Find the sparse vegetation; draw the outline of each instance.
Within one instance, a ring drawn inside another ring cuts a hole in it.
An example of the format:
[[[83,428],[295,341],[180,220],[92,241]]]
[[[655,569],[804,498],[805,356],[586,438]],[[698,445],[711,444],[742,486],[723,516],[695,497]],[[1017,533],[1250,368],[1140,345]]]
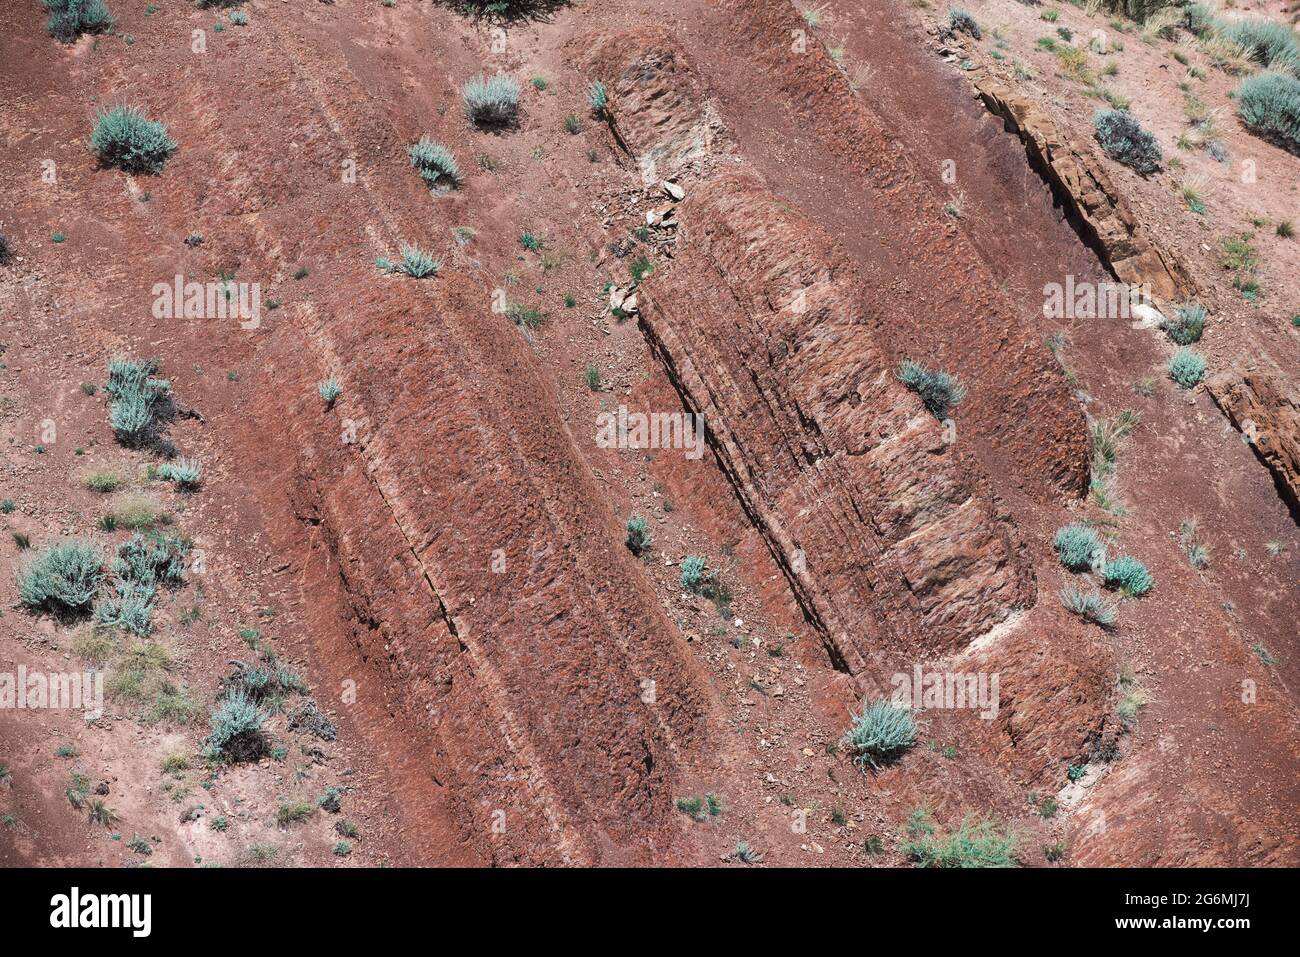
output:
[[[1198,342],[1203,334],[1208,308],[1198,303],[1189,303],[1174,306],[1174,318],[1166,318],[1159,326],[1174,344],[1185,346]]]
[[[1077,572],[1090,570],[1095,559],[1102,553],[1103,549],[1099,536],[1092,528],[1079,524],[1072,524],[1058,530],[1054,539],[1054,544],[1061,562],[1068,570]]]
[[[84,476],[82,481],[84,486],[92,491],[104,494],[111,493],[119,490],[124,483],[120,475],[110,470],[101,470]]]
[[[687,556],[682,563],[680,577],[681,584],[684,589],[693,593],[698,591],[703,580],[706,566],[705,560],[697,556]]]
[[[605,111],[608,105],[608,94],[604,83],[600,81],[596,81],[588,88],[587,99],[588,105],[594,113],[601,114]]]
[[[1129,166],[1140,174],[1146,175],[1159,170],[1162,157],[1161,150],[1153,135],[1144,129],[1127,111],[1113,110],[1097,111],[1093,119],[1096,137],[1105,152],[1117,161]]]
[[[431,190],[440,191],[456,188],[461,180],[458,165],[450,150],[424,136],[416,143],[408,148],[410,162]]]
[[[652,546],[653,541],[648,529],[648,523],[643,517],[633,516],[626,521],[626,534],[625,543],[627,548],[635,555],[640,557],[647,553]]]
[[[898,377],[905,387],[917,394],[928,411],[937,419],[941,421],[948,417],[949,411],[963,400],[966,394],[966,389],[955,376],[941,370],[931,371],[921,364],[911,360],[905,360],[900,366]]]
[[[840,742],[855,753],[854,763],[865,770],[867,764],[874,768],[897,758],[915,744],[917,727],[911,711],[885,699],[878,699],[868,704],[864,700],[860,714],[850,711],[852,726]]]
[[[1300,44],[1295,33],[1288,25],[1265,19],[1244,19],[1222,24],[1219,28],[1220,35],[1227,41],[1239,44],[1245,49],[1252,60],[1267,68],[1293,74],[1300,74]]]
[[[255,760],[265,752],[267,746],[262,729],[267,716],[241,688],[227,693],[211,716],[211,730],[203,745],[203,756],[214,761],[226,760],[236,763]]]
[[[503,129],[514,125],[517,120],[520,87],[517,81],[502,73],[490,77],[482,76],[469,81],[462,87],[462,96],[467,114],[473,124],[486,129]]]
[[[103,0],[43,0],[44,5],[49,14],[47,28],[50,35],[64,42],[72,42],[84,34],[107,32],[113,26],[114,20]]]
[[[907,824],[908,839],[902,845],[902,852],[920,867],[966,868],[983,867],[1005,868],[1017,866],[1015,852],[1017,841],[1014,833],[1009,830],[1002,832],[988,819],[975,824],[970,818],[964,819],[958,831],[948,836],[938,834],[930,812],[925,808],[918,808],[912,812]]]
[[[158,121],[149,120],[140,109],[124,105],[118,105],[99,113],[90,140],[91,149],[104,165],[117,167],[128,173],[155,174],[161,172],[167,161],[177,149],[177,143],[170,138],[166,125]]]
[[[343,391],[342,385],[333,376],[318,383],[318,393],[320,397],[325,403],[327,408],[332,407],[336,400],[342,395]]]
[[[1251,646],[1252,651],[1265,666],[1274,666],[1277,662],[1277,660],[1262,643],[1257,643]]]
[[[1113,626],[1117,619],[1117,607],[1115,603],[1105,598],[1097,591],[1086,592],[1074,587],[1065,587],[1060,594],[1060,599],[1064,607],[1074,615],[1107,629]]]
[[[137,834],[134,834],[130,841],[126,844],[127,848],[142,856],[148,856],[152,854],[153,850],[152,846],[148,841]]]
[[[1171,379],[1182,389],[1186,390],[1194,387],[1203,379],[1207,368],[1206,360],[1195,352],[1188,348],[1181,348],[1171,359],[1168,366],[1168,372]]]
[[[442,266],[442,261],[435,258],[430,254],[416,246],[403,243],[400,248],[399,253],[401,261],[396,264],[391,264],[381,260],[381,268],[387,267],[387,271],[401,273],[413,278],[420,279],[436,275]]]
[[[977,40],[982,39],[982,33],[973,16],[962,8],[952,7],[949,12],[949,29],[955,32],[965,33]]]
[[[311,804],[303,801],[281,801],[277,810],[276,821],[281,828],[304,821],[312,815],[314,808]]]
[[[198,460],[181,457],[174,462],[164,463],[157,468],[157,475],[161,480],[174,482],[179,488],[188,491],[196,490],[202,483],[202,466]]]
[[[1280,145],[1294,153],[1300,153],[1300,80],[1277,73],[1265,73],[1250,77],[1243,81],[1236,94],[1239,113],[1244,124],[1253,132]]]
[[[92,541],[70,540],[48,547],[40,552],[19,571],[17,578],[18,592],[21,600],[26,606],[67,614],[83,611],[91,604],[104,578],[103,566],[104,558],[102,551]]]
[[[129,446],[142,446],[153,439],[171,396],[171,386],[169,380],[155,377],[160,365],[157,360],[138,360],[125,357],[114,357],[108,364],[108,381],[105,387],[110,396],[109,411],[110,424],[118,440]]]
[[[1108,589],[1117,589],[1127,597],[1140,597],[1151,591],[1154,586],[1154,580],[1143,563],[1137,559],[1130,556],[1121,556],[1106,563],[1101,570],[1101,578]]]

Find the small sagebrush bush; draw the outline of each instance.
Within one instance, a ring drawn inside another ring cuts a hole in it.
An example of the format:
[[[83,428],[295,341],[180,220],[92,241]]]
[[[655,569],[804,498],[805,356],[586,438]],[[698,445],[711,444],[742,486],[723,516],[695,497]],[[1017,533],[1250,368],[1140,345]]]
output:
[[[71,540],[53,545],[41,551],[18,573],[17,583],[20,599],[26,606],[66,613],[81,611],[91,604],[104,578],[104,556],[99,547],[89,541]]]
[[[203,745],[203,755],[210,760],[227,760],[236,762],[256,760],[266,751],[266,743],[262,728],[267,716],[244,691],[236,689],[223,698],[211,717],[211,730]]]
[[[680,578],[683,588],[690,592],[695,592],[699,589],[704,578],[705,566],[705,560],[697,556],[687,556],[682,563]]]
[[[1093,120],[1097,140],[1108,155],[1144,175],[1158,171],[1163,154],[1154,136],[1143,128],[1128,112],[1117,110],[1102,110],[1095,114]]]
[[[111,565],[113,576],[112,593],[95,606],[96,620],[105,625],[117,626],[140,636],[147,636],[152,632],[151,613],[158,586],[182,582],[190,543],[183,539],[154,531],[146,535],[134,534],[130,540],[119,545],[118,552]]]
[[[932,371],[912,360],[905,360],[900,366],[898,377],[905,387],[917,394],[928,411],[938,420],[946,419],[952,407],[958,404],[965,398],[966,389],[956,377],[942,370]]]
[[[973,16],[963,9],[954,7],[949,10],[949,23],[951,31],[965,33],[977,40],[982,38],[982,33]]]
[[[43,0],[45,8],[51,13],[46,25],[50,35],[64,42],[72,42],[84,34],[106,32],[113,26],[114,19],[102,0]]]
[[[109,413],[110,424],[119,440],[129,446],[139,446],[152,439],[159,423],[159,417],[171,395],[170,381],[154,377],[160,365],[157,360],[138,360],[125,357],[114,357],[108,364],[109,377],[106,389],[110,396]]]
[[[1095,557],[1100,553],[1102,547],[1101,542],[1097,534],[1093,529],[1083,525],[1075,524],[1058,529],[1053,543],[1061,562],[1068,570],[1077,572],[1090,570]]]
[[[1188,348],[1182,348],[1171,359],[1168,368],[1170,378],[1182,389],[1190,389],[1199,383],[1204,377],[1207,367],[1206,360],[1200,355]]]
[[[407,149],[411,164],[418,172],[430,189],[439,190],[452,189],[459,185],[461,178],[457,162],[449,150],[444,146],[431,140],[426,136]]]
[[[158,121],[149,120],[139,108],[119,105],[99,113],[90,141],[91,148],[103,164],[117,167],[129,173],[160,173],[178,145],[170,138],[166,125]]]
[[[1238,89],[1236,99],[1241,120],[1253,133],[1276,142],[1293,153],[1300,153],[1300,80],[1277,73],[1263,73],[1247,78]]]
[[[607,107],[609,102],[607,90],[605,84],[600,81],[595,81],[589,88],[587,94],[587,101],[592,111],[598,114],[602,113]]]
[[[643,517],[633,516],[626,521],[626,534],[625,543],[627,548],[635,555],[639,557],[648,552],[652,545],[652,538],[649,532],[647,521]]]
[[[1166,318],[1159,326],[1175,344],[1185,346],[1199,341],[1203,334],[1208,309],[1197,302],[1174,306],[1174,318]]]
[[[490,77],[482,76],[470,80],[462,87],[462,95],[467,115],[475,125],[489,129],[501,129],[514,125],[517,119],[520,88],[518,81],[503,74],[498,74]]]
[[[919,867],[964,868],[1006,868],[1018,865],[1015,855],[1017,840],[1011,830],[1001,832],[991,820],[973,823],[970,818],[964,819],[958,831],[946,837],[937,834],[929,812],[919,808],[909,819],[908,830],[911,839],[903,843],[902,850]]]
[[[1145,565],[1137,559],[1129,556],[1122,556],[1106,563],[1101,572],[1103,581],[1107,588],[1120,590],[1127,597],[1140,597],[1151,591],[1155,583]]]
[[[202,466],[198,460],[179,457],[177,461],[160,465],[157,470],[157,474],[160,479],[173,482],[183,490],[196,490],[202,483]]]
[[[442,262],[418,247],[411,245],[403,244],[400,249],[401,263],[395,267],[395,271],[402,273],[413,278],[420,279],[436,275],[441,268]]]
[[[868,704],[864,701],[861,713],[850,712],[853,725],[840,741],[855,753],[854,763],[865,770],[866,763],[878,768],[880,764],[894,759],[914,745],[917,731],[916,722],[909,710],[885,699],[878,699]]]
[[[1064,607],[1074,615],[1105,628],[1113,626],[1117,618],[1117,606],[1111,601],[1105,598],[1098,591],[1086,592],[1074,587],[1065,587],[1060,594],[1060,599]]]
[[[332,406],[337,399],[341,396],[343,389],[341,385],[333,376],[328,379],[321,381],[318,385],[318,393],[328,408]]]

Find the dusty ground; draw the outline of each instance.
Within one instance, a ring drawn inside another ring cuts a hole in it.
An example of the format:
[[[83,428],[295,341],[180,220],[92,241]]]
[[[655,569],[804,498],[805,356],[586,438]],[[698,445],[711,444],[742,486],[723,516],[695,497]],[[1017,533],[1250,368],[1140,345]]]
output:
[[[18,67],[4,87],[1,227],[20,257],[0,272],[1,495],[18,506],[2,522],[37,547],[61,533],[124,540],[95,526],[109,505],[80,478],[109,465],[161,505],[206,558],[156,616],[169,674],[197,703],[193,722],[142,721],[144,706],[116,698],[97,722],[64,712],[0,712],[0,863],[125,865],[146,860],[127,843],[142,835],[156,864],[720,864],[745,840],[771,865],[896,865],[907,814],[926,803],[946,828],[973,814],[1014,828],[1026,866],[1059,840],[1065,864],[1296,864],[1298,529],[1267,472],[1202,388],[1182,394],[1160,372],[1170,351],[1149,329],[1041,317],[1043,283],[1105,276],[1011,136],[971,96],[970,73],[936,55],[935,9],[831,0],[814,29],[784,0],[585,2],[501,31],[425,1],[247,2],[248,26],[212,31],[221,14],[174,0],[112,5],[121,34],[55,44],[33,1],[0,11],[0,58]],[[1185,259],[1213,311],[1202,349],[1215,371],[1261,361],[1295,375],[1297,248],[1271,227],[1296,211],[1300,161],[1238,129],[1225,94],[1236,83],[1208,68],[1199,97],[1217,108],[1231,164],[1177,148],[1181,71],[1166,42],[1125,37],[1113,86],[1185,167],[1144,180],[1111,163],[1112,174],[1156,239]],[[195,755],[229,660],[247,660],[250,627],[299,670],[339,729],[334,742],[270,725],[283,759],[211,770]],[[914,667],[1002,673],[1001,715],[926,711],[920,744],[894,767],[864,775],[836,745],[861,694]],[[184,408],[168,437],[207,469],[203,489],[188,495],[147,476],[152,454],[119,447],[105,418],[104,362],[117,352],[159,357]],[[967,45],[972,66],[1010,76],[1013,58],[1033,66],[1033,80],[1014,80],[1084,140],[1096,104],[1033,41],[1065,24],[1082,35],[1108,18],[1002,1],[970,5],[986,36]],[[1056,527],[1082,516],[1105,522],[1118,547],[1145,560],[1159,585],[1106,633],[1067,616],[1055,596],[1067,579],[1049,544]],[[956,561],[971,536],[931,533],[934,498],[977,509],[1015,601],[967,588],[974,633],[938,640],[921,578]],[[10,537],[0,547],[0,671],[79,669],[88,625],[32,616],[12,584],[24,556]],[[94,107],[124,98],[166,121],[181,148],[157,178],[98,168],[86,147]],[[176,275],[255,282],[279,305],[252,331],[225,320],[154,320],[151,287]],[[706,454],[596,447],[600,411],[678,411],[706,407],[716,422]],[[903,389],[864,383],[916,355],[955,371],[972,387],[949,445]],[[1119,517],[1087,500],[1089,423],[1126,407],[1143,418],[1118,455]],[[458,88],[469,76],[501,69],[525,82],[519,129],[490,135],[465,123]],[[1217,261],[1217,241],[1254,218],[1263,264],[1260,302],[1246,304]],[[458,191],[432,196],[406,162],[405,147],[426,133],[455,152],[465,179]],[[679,585],[684,556],[702,555],[734,591],[727,616]],[[437,279],[381,276],[372,263],[415,241],[446,260]],[[814,323],[775,324],[792,285],[845,291]],[[96,826],[64,796],[74,771],[106,785],[115,823]],[[643,317],[610,314],[606,282],[624,285],[641,256],[656,267],[641,287]],[[314,802],[330,786],[345,787],[342,813],[277,824],[282,800]],[[1194,172],[1214,181],[1203,217],[1189,212],[1173,186]],[[647,517],[655,547],[638,560],[621,543],[628,516]],[[895,466],[867,441],[885,421],[909,435]],[[1194,516],[1212,560],[1192,568],[1176,534]],[[1129,728],[1115,714],[1131,674],[1148,701]],[[610,122],[591,114],[584,97],[595,79],[614,90]],[[532,330],[493,310],[502,297],[545,313]],[[674,801],[716,794],[722,813],[693,822]],[[358,825],[350,856],[332,854],[339,816]],[[802,577],[782,543],[793,528],[812,572]],[[327,410],[315,384],[333,374],[345,391]],[[645,212],[670,208],[680,226],[645,228]],[[646,182],[635,157],[650,151],[663,166]],[[672,173],[687,197],[677,205],[658,181]],[[179,751],[191,768],[165,774],[159,762]],[[1240,183],[1242,157],[1257,158],[1258,181]],[[884,502],[872,490],[881,474],[899,482]],[[520,247],[525,229],[545,239],[541,253]]]

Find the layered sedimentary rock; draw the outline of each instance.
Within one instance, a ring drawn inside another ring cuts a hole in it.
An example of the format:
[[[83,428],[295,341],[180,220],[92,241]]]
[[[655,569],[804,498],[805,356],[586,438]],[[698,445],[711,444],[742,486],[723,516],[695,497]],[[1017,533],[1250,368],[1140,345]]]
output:
[[[666,32],[656,29],[644,29],[583,39],[580,44],[587,72],[603,79],[612,104],[605,114],[618,143],[636,160],[647,182],[689,174],[703,175],[711,168],[716,155],[729,148],[732,142],[715,110],[709,102],[698,77]]]
[[[1149,286],[1152,295],[1167,302],[1184,301],[1191,297],[1193,286],[1183,266],[1172,253],[1153,244],[1094,153],[1065,136],[1048,114],[1034,101],[1011,90],[992,78],[981,79],[976,85],[980,97],[990,112],[1002,119],[1007,129],[1017,134],[1024,143],[1031,163],[1074,213],[1085,238],[1109,265],[1121,282]]]
[[[1259,458],[1270,470],[1280,494],[1296,519],[1300,522],[1300,406],[1294,389],[1288,389],[1280,374],[1249,370],[1215,377],[1209,384],[1209,390],[1216,402],[1237,428],[1244,434]]]
[[[782,564],[799,599],[849,672],[867,670],[876,653],[925,654],[956,650],[1033,599],[1031,572],[1017,557],[1010,526],[999,518],[959,440],[898,382],[896,367],[873,342],[861,284],[847,258],[820,229],[782,202],[752,173],[741,171],[711,177],[679,207],[682,239],[673,268],[643,286],[644,326],[688,404],[703,415],[711,442],[742,500]]]

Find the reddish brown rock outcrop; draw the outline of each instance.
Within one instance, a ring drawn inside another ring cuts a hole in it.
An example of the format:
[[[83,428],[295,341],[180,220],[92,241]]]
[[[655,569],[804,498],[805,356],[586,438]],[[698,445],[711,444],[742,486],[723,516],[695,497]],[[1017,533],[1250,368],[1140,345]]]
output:
[[[807,610],[847,670],[859,674],[880,651],[914,655],[952,651],[1032,601],[1031,572],[1017,557],[1010,526],[999,519],[975,469],[953,438],[897,380],[895,365],[875,345],[862,304],[865,297],[851,264],[826,235],[769,191],[753,173],[739,172],[713,177],[680,206],[682,241],[673,269],[645,284],[642,296],[645,327],[688,404],[703,415],[713,447]]]
[[[1191,297],[1194,287],[1181,263],[1170,252],[1153,245],[1094,153],[1064,136],[1051,118],[1037,103],[1009,89],[994,79],[984,77],[975,84],[980,97],[990,112],[1002,119],[1007,129],[1017,134],[1025,145],[1031,163],[1074,213],[1082,234],[1124,284],[1148,285],[1153,296],[1167,302],[1184,301]]]
[[[1218,375],[1209,384],[1210,394],[1236,427],[1244,434],[1259,458],[1270,470],[1280,494],[1296,519],[1300,522],[1300,402],[1294,389],[1288,389],[1280,375],[1257,371]]]
[[[604,34],[575,41],[574,52],[580,54],[586,72],[603,80],[611,102],[606,114],[611,130],[621,146],[638,162],[647,183],[688,173],[702,174],[710,167],[715,154],[730,145],[724,126],[708,101],[697,75],[665,30],[643,29],[608,35]]]

